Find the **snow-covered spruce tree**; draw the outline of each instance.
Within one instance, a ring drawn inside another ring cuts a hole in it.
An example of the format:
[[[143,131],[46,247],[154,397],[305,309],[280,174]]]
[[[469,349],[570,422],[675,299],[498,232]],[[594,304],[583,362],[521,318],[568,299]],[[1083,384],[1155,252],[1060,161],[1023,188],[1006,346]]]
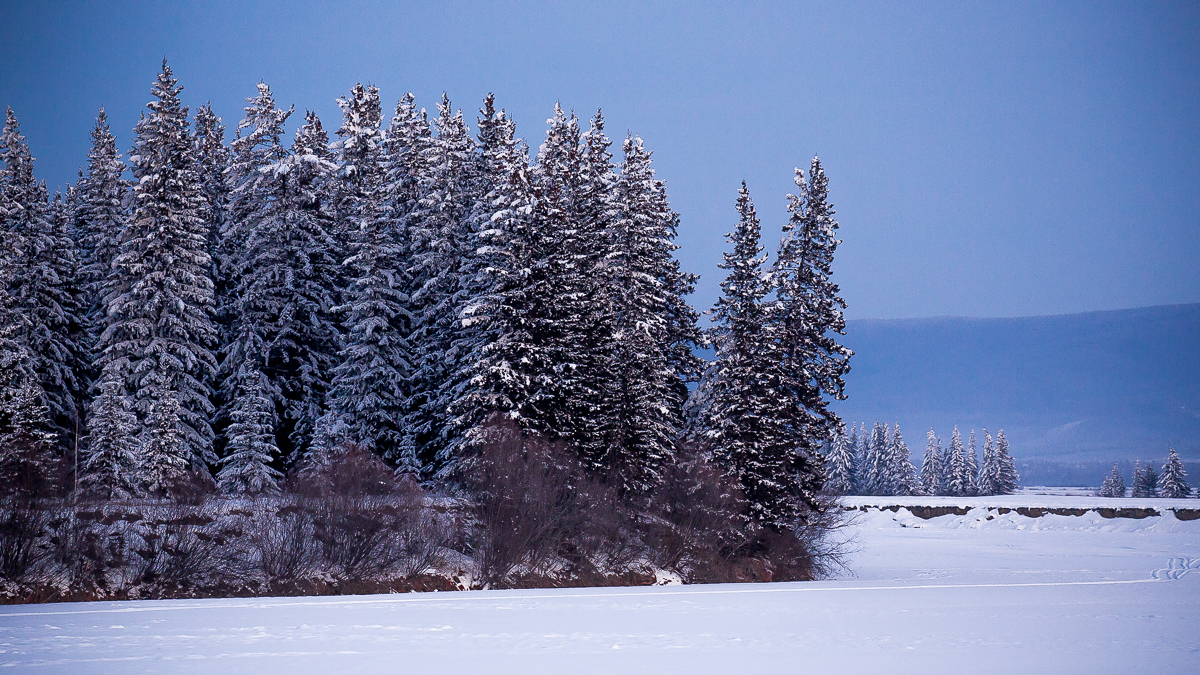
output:
[[[533,217],[537,192],[530,175],[527,149],[514,139],[514,123],[501,112],[496,113],[489,97],[480,117],[481,173],[486,184],[491,185],[472,229],[474,269],[468,283],[468,301],[462,312],[463,337],[458,349],[464,355],[450,407],[456,432],[440,471],[452,472],[456,461],[472,453],[485,439],[489,423],[495,415],[526,431],[542,431],[541,395],[552,376],[542,328],[550,316],[549,297],[545,294],[547,269],[536,264],[541,234]]]
[[[272,395],[272,419],[284,446],[275,450],[290,462],[307,449],[324,410],[324,400],[339,347],[338,329],[333,315],[340,266],[333,253],[337,247],[326,228],[331,220],[322,201],[326,182],[336,167],[325,153],[327,137],[312,113],[298,130],[291,153],[278,147],[282,124],[288,113],[276,109],[268,87],[260,83],[258,96],[252,99],[243,129],[254,128],[235,142],[239,165],[233,203],[238,222],[236,229],[245,236],[237,262],[229,268],[236,285],[230,295],[236,333],[225,348],[223,397],[227,412],[222,417],[232,422],[232,411],[259,405],[238,400],[234,390],[250,391],[252,397],[268,392]],[[258,149],[241,146],[240,140],[258,138]],[[267,378],[268,386],[264,390],[252,381],[260,375]],[[242,168],[241,162],[252,163],[257,153],[257,169]],[[243,374],[250,367],[258,374]]]
[[[866,495],[886,496],[891,494],[891,487],[888,481],[889,477],[887,431],[887,427],[876,421],[870,433],[866,438],[864,461],[861,471],[860,493]]]
[[[870,438],[864,423],[860,423],[857,436],[854,440],[854,449],[856,466],[855,481],[855,494],[867,494],[864,490],[868,477],[869,442]]]
[[[838,287],[830,278],[835,251],[840,242],[836,237],[838,226],[832,205],[828,200],[828,180],[819,159],[813,157],[807,182],[801,169],[795,169],[796,194],[788,196],[790,218],[785,227],[772,273],[776,296],[771,317],[776,324],[785,366],[785,388],[794,401],[793,416],[789,423],[801,455],[811,455],[823,441],[830,436],[840,420],[828,406],[828,399],[844,400],[844,376],[850,369],[851,350],[838,343],[836,336],[844,335],[845,323],[842,311],[846,306]]]
[[[76,186],[75,217],[80,248],[81,282],[88,300],[87,321],[93,345],[107,325],[107,307],[103,300],[105,287],[119,248],[119,243],[129,221],[129,182],[122,177],[126,167],[117,148],[115,138],[110,129],[105,111],[101,108],[91,134],[92,146],[88,154],[87,172]]]
[[[226,450],[217,479],[219,489],[226,494],[241,496],[277,495],[282,474],[271,466],[279,460],[279,450],[275,440],[276,394],[269,379],[259,368],[258,359],[249,358],[239,362],[238,371],[232,375],[233,408],[230,412],[230,424],[226,431],[227,443]],[[261,351],[265,351],[265,345],[256,345]]]
[[[182,419],[181,410],[176,393],[164,387],[152,385],[149,389],[157,396],[150,402],[149,409],[138,440],[142,452],[138,462],[137,477],[142,491],[153,496],[164,497],[171,495],[185,478],[189,470],[187,443],[183,432],[186,424]]]
[[[85,495],[106,500],[118,500],[137,495],[140,487],[137,480],[139,460],[141,454],[137,436],[138,424],[121,379],[109,368],[100,378],[98,395],[93,399],[88,416],[88,436],[79,470],[78,489]]]
[[[936,495],[940,493],[943,482],[942,469],[944,462],[942,456],[940,440],[931,427],[927,435],[927,444],[920,472],[920,487],[922,495]]]
[[[474,211],[478,163],[474,155],[475,145],[460,110],[453,109],[447,96],[443,92],[434,126],[438,132],[425,147],[423,161],[425,171],[419,178],[420,200],[408,223],[408,235],[415,248],[410,269],[415,281],[411,299],[414,322],[411,344],[414,370],[410,393],[409,412],[405,420],[406,447],[412,447],[421,464],[437,468],[449,461],[446,451],[453,430],[448,409],[453,398],[454,376],[460,369],[463,356],[456,348],[462,336],[461,312],[467,301],[461,281],[471,264],[471,217]]]
[[[201,192],[205,199],[200,211],[207,232],[208,252],[212,261],[211,276],[214,280],[215,296],[219,299],[224,297],[225,291],[220,242],[229,217],[230,186],[232,153],[230,148],[225,144],[225,126],[222,119],[213,112],[210,103],[205,103],[195,114],[193,141]]]
[[[650,156],[639,138],[629,136],[623,144],[624,162],[616,184],[604,275],[609,288],[604,331],[606,343],[601,368],[608,373],[599,403],[603,455],[592,457],[593,468],[615,475],[621,489],[643,493],[658,483],[662,465],[673,457],[673,444],[681,429],[683,401],[679,397],[680,375],[666,350],[671,347],[670,309],[682,300],[673,296],[672,282],[679,270],[672,257],[675,216],[667,201],[664,184],[655,178]],[[602,120],[597,116],[588,140],[600,132]],[[593,177],[591,183],[602,183],[603,178]]]
[[[1144,469],[1140,464],[1140,460],[1136,460],[1133,476],[1132,487],[1132,496],[1136,498],[1151,498],[1158,497],[1158,475],[1153,466],[1149,463]]]
[[[982,431],[984,438],[983,452],[976,481],[977,494],[981,496],[988,496],[996,494],[997,472],[998,466],[996,460],[993,438],[985,427]]]
[[[916,470],[911,461],[911,452],[905,443],[898,422],[893,427],[889,445],[889,482],[891,486],[893,495],[903,496],[920,494],[921,487]]]
[[[1111,473],[1106,477],[1097,493],[1098,496],[1111,498],[1120,497],[1124,497],[1126,492],[1126,484],[1123,478],[1118,471],[1118,465],[1114,463]]]
[[[1019,476],[1016,470],[1015,462],[1010,453],[1009,445],[1002,428],[998,433],[996,439],[996,466],[994,494],[1003,495],[1012,494],[1016,491],[1019,481]]]
[[[1160,496],[1159,492],[1158,483],[1159,476],[1157,471],[1152,464],[1148,463],[1142,472],[1142,478],[1143,482],[1142,491],[1145,497],[1152,498],[1156,498]]]
[[[749,506],[749,517],[761,524],[786,527],[815,506],[815,496],[823,480],[819,466],[814,472],[804,448],[797,447],[787,424],[792,418],[792,400],[785,392],[781,374],[782,354],[772,330],[764,300],[770,290],[770,282],[762,269],[759,221],[744,183],[737,201],[739,224],[728,238],[734,249],[725,254],[721,267],[729,272],[721,286],[723,292],[712,312],[714,323],[711,338],[717,352],[702,381],[704,407],[698,414],[698,440],[708,445],[718,466],[740,482]]]
[[[42,401],[45,393],[31,376],[0,400],[0,494],[25,499],[35,498],[46,495],[51,489],[60,456],[56,449],[58,441],[54,432],[50,431],[49,409]]]
[[[848,436],[843,423],[835,435],[826,458],[826,477],[824,489],[828,494],[839,495],[847,495],[854,494],[855,461],[852,437]]]
[[[1130,488],[1131,490],[1131,497],[1138,498],[1142,498],[1146,496],[1144,489],[1144,481],[1142,469],[1140,464],[1140,460],[1135,460],[1135,465],[1132,476]]]
[[[246,261],[248,239],[261,218],[261,211],[270,206],[272,177],[266,176],[267,168],[282,161],[288,153],[282,142],[283,126],[293,110],[278,110],[268,85],[260,81],[255,96],[247,98],[244,118],[239,122],[236,135],[229,147],[229,166],[226,172],[227,203],[217,238],[217,272],[221,290],[218,301],[225,331],[222,342],[227,343],[241,328],[234,326],[241,276],[249,270]]]
[[[966,496],[971,482],[968,477],[964,450],[959,429],[955,426],[952,435],[950,445],[947,451],[947,478],[946,493],[950,496]]]
[[[604,249],[604,232],[598,229],[605,215],[588,212],[586,177],[603,171],[584,172],[585,155],[578,119],[573,113],[568,117],[557,103],[543,143],[539,149],[533,171],[537,192],[534,216],[539,232],[535,265],[544,269],[532,291],[540,296],[539,301],[548,311],[535,328],[539,342],[544,345],[550,371],[541,380],[535,409],[540,431],[564,440],[587,453],[599,443],[595,436],[599,412],[597,408],[603,377],[599,356],[592,345],[597,344],[607,300],[602,277],[596,267]]]
[[[109,322],[98,343],[99,367],[115,369],[133,396],[143,438],[157,438],[146,450],[157,464],[144,464],[157,474],[144,476],[158,493],[169,488],[164,467],[187,468],[205,478],[216,459],[212,449],[213,433],[208,420],[213,411],[208,384],[216,368],[214,353],[213,294],[205,224],[199,214],[203,204],[186,109],[179,101],[180,88],[165,61],[152,89],[154,99],[135,128],[135,141],[130,157],[136,182],[133,190],[134,210],[121,242],[104,294]]]
[[[511,268],[506,249],[509,238],[492,220],[507,205],[497,203],[513,169],[510,165],[516,145],[513,125],[503,110],[496,110],[494,96],[489,93],[479,111],[474,174],[474,198],[468,220],[466,249],[458,282],[459,310],[456,318],[458,322],[453,351],[456,357],[455,368],[443,386],[446,398],[447,429],[441,455],[435,458],[436,472],[445,475],[456,472],[459,456],[475,447],[481,430],[478,425],[498,412],[482,402],[492,397],[482,386],[487,381],[482,371],[483,351],[500,338],[493,331],[499,330],[502,322],[493,292],[500,275],[508,273]],[[402,100],[397,109],[397,120],[406,101]]]
[[[338,228],[349,234],[350,255],[344,263],[352,280],[344,295],[344,304],[337,308],[346,337],[339,364],[334,368],[330,396],[330,413],[322,420],[318,435],[329,436],[329,429],[342,426],[351,441],[363,444],[398,464],[416,466],[415,456],[397,456],[405,435],[401,424],[406,408],[412,365],[408,336],[410,319],[406,255],[395,234],[386,207],[384,185],[383,136],[378,88],[357,84],[348,96],[338,100],[344,114],[337,145],[340,181],[337,206]]]
[[[967,496],[976,496],[978,493],[978,477],[979,469],[978,458],[976,450],[975,433],[973,428],[969,434],[969,439],[967,448],[964,454],[964,463],[965,474],[964,482],[967,484],[966,491]]]
[[[84,315],[70,215],[60,197],[51,202],[47,200],[45,186],[36,181],[33,171],[33,159],[14,112],[9,107],[0,137],[0,164],[3,168],[4,203],[0,218],[1,252],[8,269],[7,295],[12,311],[19,317],[10,336],[23,346],[37,377],[33,385],[42,389],[41,400],[48,408],[46,432],[53,434],[60,451],[72,447],[80,418],[80,405],[87,378],[86,337],[83,330]]]
[[[1192,489],[1186,480],[1187,475],[1182,462],[1175,450],[1171,448],[1158,480],[1158,484],[1161,496],[1167,498],[1186,498],[1191,496]]]

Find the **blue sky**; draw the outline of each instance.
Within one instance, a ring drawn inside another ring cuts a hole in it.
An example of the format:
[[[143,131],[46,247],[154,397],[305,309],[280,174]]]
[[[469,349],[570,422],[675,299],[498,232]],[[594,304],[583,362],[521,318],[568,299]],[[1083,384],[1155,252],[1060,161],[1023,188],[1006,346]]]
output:
[[[3,0],[0,4],[0,104],[15,108],[47,183],[61,186],[84,161],[94,116],[103,104],[124,149],[164,55],[185,87],[184,100],[194,107],[209,99],[232,131],[257,80],[269,82],[281,104],[316,110],[331,130],[339,126],[335,100],[358,81],[375,83],[390,107],[407,90],[430,110],[443,89],[471,117],[488,91],[517,119],[518,133],[537,146],[556,100],[586,117],[602,106],[614,139],[631,130],[644,138],[682,220],[679,255],[687,268],[703,275],[694,303],[706,308],[717,296],[724,236],[736,220],[733,206],[739,181],[746,180],[762,217],[769,251],[774,249],[793,170],[818,153],[826,167],[844,241],[834,267],[853,319],[944,315],[1017,316],[1200,301],[1200,6],[1195,3],[519,3],[26,3]]]

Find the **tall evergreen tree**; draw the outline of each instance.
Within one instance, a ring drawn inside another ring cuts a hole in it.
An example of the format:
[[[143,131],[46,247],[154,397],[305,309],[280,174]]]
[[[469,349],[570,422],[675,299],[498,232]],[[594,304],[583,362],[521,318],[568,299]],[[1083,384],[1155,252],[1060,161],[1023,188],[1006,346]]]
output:
[[[414,291],[411,298],[415,321],[412,339],[414,373],[410,393],[409,414],[405,421],[406,433],[413,437],[408,441],[423,464],[432,465],[442,456],[453,432],[448,407],[453,398],[454,374],[460,369],[462,356],[456,348],[461,338],[461,311],[468,301],[461,286],[461,277],[469,269],[471,254],[471,217],[474,211],[478,163],[474,155],[475,145],[461,112],[453,109],[447,96],[443,93],[435,126],[438,134],[425,146],[424,173],[419,178],[420,199],[409,224],[408,235],[416,247],[411,267],[414,278]]]
[[[1159,476],[1157,471],[1152,464],[1148,463],[1142,473],[1143,484],[1141,490],[1146,498],[1155,498],[1160,497],[1158,483]]]
[[[831,444],[829,453],[826,458],[826,474],[825,491],[830,494],[839,495],[849,495],[855,492],[854,480],[855,470],[854,443],[853,437],[848,435],[843,424],[838,430]]]
[[[228,229],[232,152],[225,144],[225,127],[221,118],[212,111],[210,103],[206,103],[196,111],[193,139],[200,189],[205,201],[200,209],[200,216],[204,223],[207,239],[207,251],[211,257],[210,276],[214,282],[214,296],[216,300],[218,324],[227,327],[232,320],[228,313],[228,295],[232,290],[226,283],[228,267],[237,263],[236,259],[224,260],[221,247],[222,233]]]
[[[993,439],[986,428],[982,430],[984,437],[983,452],[977,479],[977,493],[982,496],[987,496],[996,494],[998,478],[998,466],[996,459]]]
[[[1148,464],[1145,468],[1141,467],[1140,460],[1136,460],[1132,483],[1132,497],[1139,498],[1152,498],[1158,496],[1158,476],[1152,465]]]
[[[810,465],[814,459],[794,444],[794,437],[786,426],[792,418],[792,401],[785,393],[780,370],[782,359],[778,340],[773,336],[765,300],[771,285],[762,268],[760,224],[744,183],[736,205],[740,218],[737,228],[728,237],[734,249],[726,253],[721,267],[729,272],[714,310],[713,342],[717,352],[700,387],[704,390],[704,406],[699,415],[700,439],[708,445],[717,464],[740,482],[755,521],[774,526],[785,526],[815,507],[814,496],[821,486],[821,470]]]
[[[944,464],[940,444],[940,439],[936,437],[934,430],[931,428],[927,434],[927,444],[921,467],[920,480],[921,494],[928,495],[938,495],[941,491],[941,487],[944,482],[942,472],[942,468]]]
[[[117,500],[136,496],[139,490],[138,473],[141,452],[139,446],[137,417],[132,411],[123,383],[112,368],[102,374],[98,387],[100,392],[93,401],[89,413],[89,434],[83,459],[79,468],[78,489],[85,494],[107,500]]]
[[[463,355],[450,408],[457,431],[447,456],[440,462],[443,472],[454,469],[452,459],[472,452],[486,437],[488,423],[496,415],[525,431],[542,432],[543,411],[538,407],[550,373],[543,327],[550,313],[549,298],[545,293],[547,268],[538,264],[541,231],[533,217],[537,198],[528,163],[527,149],[514,138],[515,127],[502,111],[496,112],[490,96],[480,117],[481,175],[489,187],[472,228],[473,267],[471,277],[465,280],[468,301],[462,311],[463,338],[458,348]]]
[[[186,109],[178,99],[181,89],[165,61],[152,89],[153,99],[135,129],[135,141],[130,156],[136,181],[133,191],[134,212],[123,236],[105,292],[109,322],[98,343],[100,366],[114,368],[132,394],[152,462],[146,465],[151,474],[145,476],[156,493],[170,490],[167,481],[176,479],[174,468],[183,467],[205,476],[216,459],[212,449],[213,433],[208,420],[213,411],[208,386],[217,364],[212,350],[216,336],[212,316],[214,299],[206,228],[200,214],[203,202]]]
[[[1098,491],[1097,495],[1101,497],[1115,498],[1124,497],[1126,493],[1126,484],[1119,472],[1117,463],[1114,463],[1111,473],[1106,477]]]
[[[1015,493],[1019,482],[1019,476],[1016,470],[1015,462],[1010,453],[1008,442],[1002,428],[998,433],[996,439],[996,474],[994,494],[1004,495]]]
[[[407,332],[412,317],[409,307],[409,285],[405,279],[406,257],[402,245],[398,242],[386,206],[384,187],[384,139],[381,125],[381,110],[377,87],[357,84],[348,96],[338,101],[343,111],[343,123],[338,132],[339,174],[341,178],[337,206],[338,228],[349,234],[350,255],[344,263],[353,279],[338,310],[346,337],[340,363],[334,368],[328,419],[322,422],[326,439],[331,428],[344,427],[351,440],[363,444],[400,465],[417,466],[414,456],[399,456],[406,435],[401,423],[407,407],[412,368],[411,348]]]
[[[912,463],[910,450],[905,443],[898,423],[895,423],[889,441],[889,482],[892,495],[898,495],[902,496],[920,494],[920,485],[915,468]]]
[[[254,130],[237,141],[240,180],[234,187],[237,230],[245,236],[237,262],[229,267],[235,286],[231,296],[236,334],[227,347],[222,370],[227,374],[225,398],[229,411],[255,409],[260,403],[237,400],[234,390],[246,391],[251,398],[271,394],[273,407],[270,419],[280,439],[273,439],[271,447],[291,460],[294,451],[306,451],[324,411],[324,399],[340,344],[334,313],[340,264],[333,256],[337,246],[325,228],[330,223],[325,183],[336,167],[325,154],[326,136],[312,113],[298,130],[291,153],[279,146],[281,127],[289,112],[276,109],[268,86],[259,84],[259,95],[251,101],[244,129]],[[260,376],[268,379],[266,387],[256,384]],[[246,147],[255,137],[260,148]]]
[[[964,449],[959,429],[955,425],[948,450],[947,494],[951,496],[966,496],[970,487],[970,482]]]
[[[889,482],[889,464],[890,458],[888,453],[887,428],[876,420],[866,443],[866,453],[863,468],[863,478],[860,486],[861,494],[885,496],[891,494],[891,486]]]
[[[1187,475],[1182,462],[1175,450],[1171,448],[1167,459],[1163,467],[1162,472],[1158,480],[1158,484],[1161,496],[1168,498],[1185,498],[1191,496],[1192,490],[1186,479]]]
[[[975,432],[973,428],[969,433],[969,438],[966,450],[964,455],[965,473],[966,475],[964,480],[967,485],[966,494],[969,496],[974,496],[978,494],[978,475],[979,469],[978,456],[976,451]]]
[[[844,400],[844,376],[850,369],[849,360],[854,352],[837,342],[836,335],[844,335],[845,324],[842,311],[846,306],[837,285],[831,281],[831,267],[839,241],[836,237],[838,223],[833,217],[835,212],[828,200],[828,181],[819,159],[813,157],[807,182],[801,169],[794,170],[798,194],[788,195],[788,210],[790,214],[772,271],[776,295],[772,314],[784,359],[786,390],[794,402],[789,426],[793,433],[793,442],[806,454],[831,435],[840,420],[828,406],[828,399]]]
[[[93,345],[107,325],[107,305],[103,302],[104,290],[110,276],[121,238],[129,222],[129,182],[122,177],[126,169],[107,120],[105,110],[101,108],[91,134],[92,146],[89,151],[87,172],[76,187],[76,226],[79,233],[81,271],[80,276],[89,304],[87,309],[88,325],[92,333],[91,341]]]
[[[537,341],[544,346],[549,371],[539,379],[540,389],[533,409],[538,417],[538,426],[543,432],[565,440],[587,453],[599,443],[594,435],[598,412],[600,370],[594,349],[606,304],[602,278],[596,273],[595,262],[604,247],[599,225],[605,217],[589,212],[584,167],[585,155],[578,117],[566,114],[557,103],[543,143],[539,149],[533,171],[537,192],[534,217],[540,230],[535,264],[544,270],[531,292],[538,294],[547,312],[535,328]]]
[[[12,338],[22,345],[36,374],[36,382],[28,384],[41,389],[40,400],[48,409],[46,432],[53,434],[59,450],[71,449],[77,435],[88,368],[84,330],[85,314],[70,213],[60,196],[48,202],[44,184],[37,183],[33,171],[34,160],[13,112],[9,107],[0,137],[0,161],[4,168],[5,206],[0,218],[4,257],[8,268],[7,292],[12,311],[21,317],[14,327]]]
[[[650,154],[644,148],[640,138],[629,136],[623,144],[624,162],[616,183],[609,246],[604,273],[609,287],[603,370],[609,375],[595,386],[603,393],[598,403],[600,428],[605,455],[593,458],[594,467],[615,472],[623,490],[646,491],[658,483],[661,466],[673,456],[673,444],[680,430],[683,401],[679,397],[680,375],[667,351],[671,346],[670,308],[680,301],[673,294],[672,282],[679,271],[672,258],[675,216],[667,201],[663,183],[654,177]],[[588,139],[598,134],[602,123],[598,115]],[[602,183],[604,178],[593,178],[593,182]]]

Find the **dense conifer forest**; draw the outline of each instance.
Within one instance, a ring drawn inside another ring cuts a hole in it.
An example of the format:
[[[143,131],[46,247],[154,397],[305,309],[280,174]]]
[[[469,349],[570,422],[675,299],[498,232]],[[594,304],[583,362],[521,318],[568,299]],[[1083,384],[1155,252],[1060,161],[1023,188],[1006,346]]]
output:
[[[445,94],[429,112],[407,93],[387,112],[377,88],[359,83],[338,101],[344,116],[335,130],[308,111],[289,139],[284,127],[299,113],[278,104],[268,84],[258,83],[233,129],[206,104],[193,113],[180,102],[181,86],[164,60],[127,153],[122,153],[103,110],[98,113],[85,166],[74,184],[49,197],[14,111],[8,108],[0,141],[0,479],[8,504],[201,504],[209,495],[247,501],[327,494],[382,495],[410,489],[475,509],[475,523],[487,523],[487,505],[509,481],[496,471],[539,453],[559,488],[534,498],[561,505],[566,492],[598,496],[635,514],[687,512],[710,498],[743,539],[799,532],[824,519],[825,447],[843,426],[827,403],[842,396],[851,352],[838,343],[845,305],[830,277],[838,228],[820,160],[796,174],[783,237],[769,266],[754,205],[743,183],[722,268],[728,272],[708,330],[687,300],[697,279],[674,258],[679,221],[641,137],[610,140],[599,110],[587,122],[555,105],[542,141],[533,150],[490,94],[475,117],[475,132]],[[736,549],[728,533],[714,536],[727,558]],[[715,357],[705,363],[696,350],[710,345]],[[550,550],[561,558],[567,533]]]

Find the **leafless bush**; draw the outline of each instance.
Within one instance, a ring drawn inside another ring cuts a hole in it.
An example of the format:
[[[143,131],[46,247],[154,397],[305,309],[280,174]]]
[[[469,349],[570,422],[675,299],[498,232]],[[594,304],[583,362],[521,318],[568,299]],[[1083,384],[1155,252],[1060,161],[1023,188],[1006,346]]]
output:
[[[854,523],[853,516],[842,508],[836,496],[819,495],[816,504],[817,508],[809,513],[808,517],[802,522],[796,524],[792,529],[798,539],[804,544],[809,558],[810,578],[823,578],[845,569],[848,555],[853,552],[855,541],[847,534]]]
[[[665,468],[663,481],[652,497],[649,516],[643,521],[642,530],[650,550],[653,563],[659,567],[687,573],[695,571],[703,575],[708,571],[726,566],[748,543],[746,507],[737,484],[707,459],[704,453],[693,448],[685,447],[679,450],[676,462]]]
[[[50,558],[58,569],[65,575],[67,585],[77,587],[103,587],[107,584],[106,572],[114,560],[109,544],[109,528],[103,525],[94,517],[78,517],[81,511],[88,515],[100,515],[99,510],[90,511],[75,505],[68,505],[54,510],[50,516],[49,531]],[[119,565],[123,560],[116,561]]]
[[[397,558],[397,571],[407,578],[440,567],[444,562],[446,552],[453,542],[454,536],[450,522],[427,506],[425,494],[413,480],[403,480],[397,487],[390,502],[395,514],[393,541]]]
[[[332,449],[310,457],[295,475],[292,482],[294,491],[304,496],[314,498],[328,495],[351,496],[385,496],[397,488],[392,470],[385,462],[356,443],[345,442]]]
[[[258,555],[259,567],[268,580],[290,581],[302,577],[312,568],[315,555],[311,517],[305,509],[290,501],[281,503],[264,500],[252,516],[250,537]]]
[[[39,545],[39,540],[46,531],[49,519],[47,511],[34,504],[27,504],[19,506],[0,506],[0,576],[11,581],[22,582],[50,556],[49,546]]]
[[[215,520],[204,509],[177,503],[168,503],[149,509],[147,518],[137,522],[131,529],[135,537],[128,541],[132,554],[127,560],[134,566],[133,582],[169,586],[190,586],[206,582],[238,578],[243,566],[244,557],[241,551],[229,546],[229,542],[225,536],[206,527]]]
[[[330,572],[347,579],[359,579],[380,575],[394,568],[399,559],[393,541],[395,517],[379,500],[368,497],[350,497],[339,495],[331,495],[309,502],[313,521],[313,536],[320,544],[320,560]]]
[[[473,499],[474,530],[471,543],[482,581],[491,586],[504,586],[514,573],[546,575],[563,562],[582,568],[594,567],[597,560],[607,565],[628,562],[637,556],[638,544],[629,535],[628,521],[616,493],[587,476],[575,455],[562,446],[525,434],[510,424],[496,423],[488,429],[488,440],[464,466],[463,478]]]

